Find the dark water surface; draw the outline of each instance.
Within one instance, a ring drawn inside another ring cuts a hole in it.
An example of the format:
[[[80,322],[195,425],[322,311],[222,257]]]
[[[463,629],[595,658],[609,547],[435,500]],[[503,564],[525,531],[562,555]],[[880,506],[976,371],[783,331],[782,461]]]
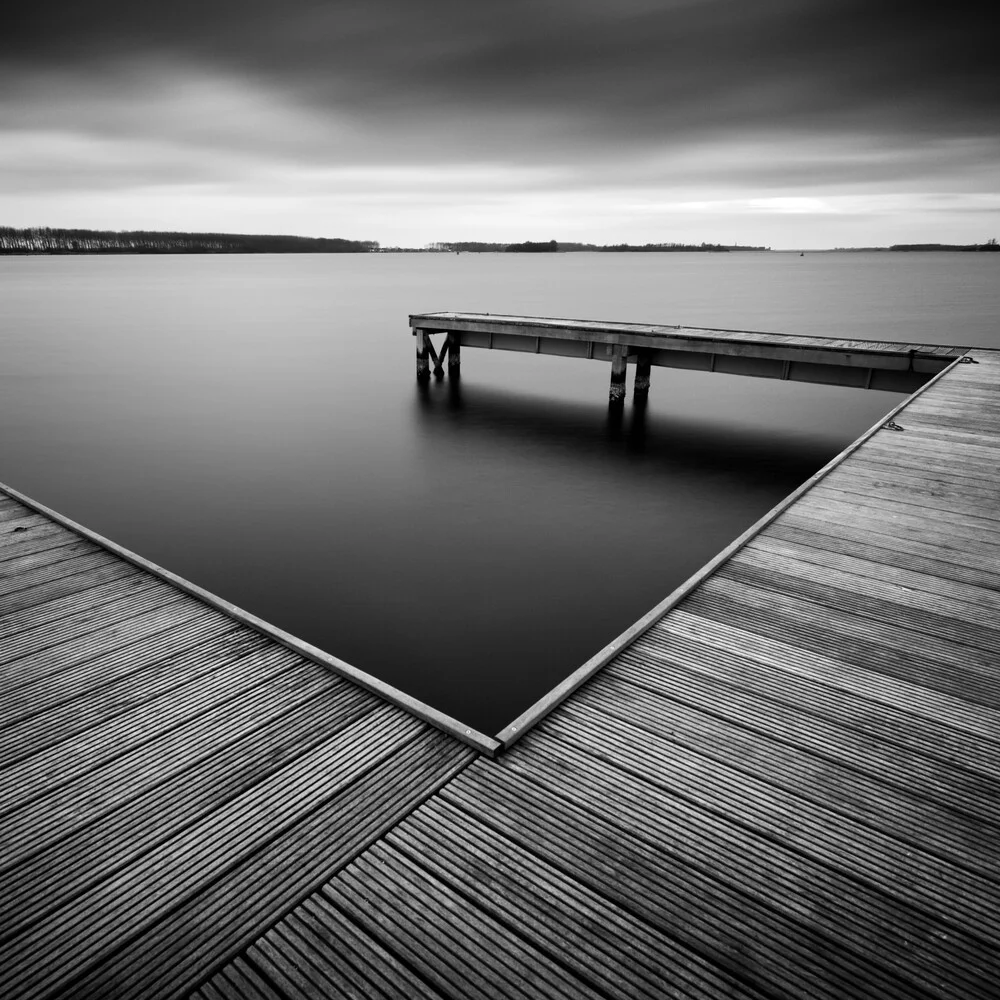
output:
[[[215,593],[487,732],[495,732],[633,622],[896,403],[891,394],[654,369],[646,419],[609,425],[606,406],[609,366],[597,362],[466,350],[460,393],[444,382],[418,391],[407,313],[447,309],[732,327],[804,334],[998,346],[998,255],[587,254],[547,256],[447,255],[0,258],[0,479]]]

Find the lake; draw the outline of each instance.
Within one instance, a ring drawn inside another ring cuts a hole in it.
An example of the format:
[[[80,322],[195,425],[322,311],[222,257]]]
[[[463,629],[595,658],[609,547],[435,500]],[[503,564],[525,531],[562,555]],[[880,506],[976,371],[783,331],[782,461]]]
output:
[[[644,419],[608,422],[608,366],[591,361],[466,350],[459,393],[445,382],[417,390],[409,312],[458,310],[738,328],[854,338],[1000,346],[1000,254],[670,254],[435,254],[0,258],[0,479],[119,543],[489,734],[498,730],[631,624],[900,400],[893,394],[656,369]]]

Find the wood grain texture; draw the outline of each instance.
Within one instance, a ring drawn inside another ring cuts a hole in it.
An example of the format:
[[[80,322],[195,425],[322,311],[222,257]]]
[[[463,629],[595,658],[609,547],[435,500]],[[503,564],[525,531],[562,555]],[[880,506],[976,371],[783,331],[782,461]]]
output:
[[[88,551],[65,553],[52,532],[10,556],[22,576],[8,581],[0,713],[0,883],[10,901],[0,920],[0,983],[9,995],[30,997],[243,998],[600,998],[992,1000],[1000,973],[1000,469],[992,407],[1000,402],[1000,353],[975,351],[982,364],[953,366],[892,413],[903,433],[875,427],[642,621],[590,671],[553,699],[525,737],[492,760],[185,594],[175,599],[140,570],[116,577]],[[20,523],[13,505],[0,500],[8,524]],[[746,346],[756,335],[736,331],[732,340]],[[147,626],[131,643],[122,629]]]
[[[7,997],[178,997],[197,987],[203,997],[278,996],[265,976],[241,958],[213,984],[201,980],[337,871],[475,756],[470,748],[217,608],[7,494],[0,493],[0,890],[0,988]]]

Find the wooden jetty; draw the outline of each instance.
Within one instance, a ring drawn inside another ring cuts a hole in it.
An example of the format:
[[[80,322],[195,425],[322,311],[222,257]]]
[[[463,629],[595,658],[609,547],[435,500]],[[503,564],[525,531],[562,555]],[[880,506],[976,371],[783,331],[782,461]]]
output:
[[[493,739],[393,702],[394,692],[13,492],[0,493],[0,989],[10,998],[536,998],[993,998],[1000,968],[1000,352],[975,349],[949,365],[558,689]]]
[[[459,375],[461,347],[467,347],[589,359],[610,362],[610,403],[619,404],[625,399],[627,363],[635,363],[634,398],[640,403],[649,393],[651,367],[664,367],[911,393],[969,348],[963,347],[798,336],[749,331],[472,313],[435,312],[410,315],[410,327],[416,339],[417,378],[424,381],[430,377],[432,360],[435,374],[442,375],[446,358],[450,374]],[[445,334],[438,349],[433,345],[433,334]]]

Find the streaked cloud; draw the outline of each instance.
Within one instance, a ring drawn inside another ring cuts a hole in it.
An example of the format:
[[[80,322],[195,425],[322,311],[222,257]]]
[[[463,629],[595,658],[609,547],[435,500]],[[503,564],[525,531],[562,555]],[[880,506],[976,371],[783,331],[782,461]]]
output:
[[[287,0],[281,5],[254,0],[179,0],[168,7],[100,0],[86,5],[53,3],[26,8],[0,37],[0,208],[6,222],[149,227],[168,201],[177,228],[274,229],[420,243],[442,238],[724,239],[727,215],[757,226],[758,242],[802,241],[818,217],[854,226],[860,243],[908,239],[977,239],[995,235],[976,223],[999,189],[995,166],[1000,147],[1000,96],[990,33],[965,1],[929,9],[882,0],[562,0],[461,3],[456,0]]]

